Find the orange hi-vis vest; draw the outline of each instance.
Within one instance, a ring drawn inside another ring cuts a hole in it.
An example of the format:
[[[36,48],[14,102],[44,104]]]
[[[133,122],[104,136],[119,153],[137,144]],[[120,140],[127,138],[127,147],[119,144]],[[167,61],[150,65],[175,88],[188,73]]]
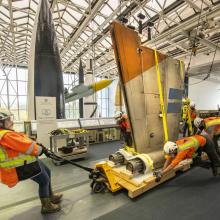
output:
[[[122,132],[126,132],[126,131],[131,129],[131,128],[128,118],[127,114],[123,114],[121,119],[119,123],[120,129],[121,127]]]
[[[194,110],[190,109],[190,113],[191,121],[194,121],[197,116],[196,110]]]
[[[208,134],[210,134],[213,138],[213,136],[218,135],[220,134],[220,117],[208,117],[210,118],[205,118],[204,121],[206,126],[206,130]]]
[[[206,143],[206,138],[200,135],[195,135],[193,136],[182,138],[176,141],[176,143],[178,147],[178,151],[176,157],[172,160],[171,164],[173,168],[174,167],[180,163],[182,161],[188,158],[192,158],[196,156],[195,152],[200,148],[198,147],[204,147]],[[171,159],[171,157],[166,157],[166,159]]]
[[[36,161],[36,156],[38,156],[41,152],[41,147],[38,146],[35,142],[28,138],[23,134],[18,133],[10,130],[6,130],[0,129],[0,182],[7,185],[8,187],[12,187],[16,185],[19,181],[16,170],[16,167],[20,167],[24,165],[24,164],[28,164],[32,163]]]
[[[186,150],[190,148],[194,148],[195,151],[197,151],[199,147],[203,147],[206,143],[206,139],[202,136],[198,135],[194,135],[194,136],[187,137],[177,140],[176,143],[178,146],[178,152],[180,152]]]

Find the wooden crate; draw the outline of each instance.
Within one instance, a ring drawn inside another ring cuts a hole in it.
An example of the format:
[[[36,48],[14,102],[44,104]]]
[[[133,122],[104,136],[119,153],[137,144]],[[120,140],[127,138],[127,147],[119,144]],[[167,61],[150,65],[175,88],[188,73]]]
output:
[[[152,173],[147,175],[134,175],[129,172],[125,169],[125,166],[117,167],[112,166],[112,173],[114,176],[117,183],[124,188],[128,190],[128,195],[130,198],[134,198],[164,182],[174,177],[175,177],[177,171],[181,171],[184,172],[190,169],[190,165],[192,164],[192,159],[188,159],[183,161],[177,166],[176,166],[174,170],[163,176],[160,182],[155,182],[155,177]]]

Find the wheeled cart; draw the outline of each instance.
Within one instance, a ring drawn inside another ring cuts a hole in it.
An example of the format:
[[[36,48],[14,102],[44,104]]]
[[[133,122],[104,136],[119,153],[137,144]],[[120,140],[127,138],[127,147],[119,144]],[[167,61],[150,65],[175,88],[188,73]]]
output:
[[[84,158],[88,156],[89,148],[89,131],[80,129],[82,130],[77,129],[79,130],[73,130],[72,129],[71,134],[51,135],[50,138],[50,150],[58,156],[59,156],[68,160],[78,159],[80,158]],[[62,162],[56,160],[52,160],[55,165],[60,165],[61,163]]]

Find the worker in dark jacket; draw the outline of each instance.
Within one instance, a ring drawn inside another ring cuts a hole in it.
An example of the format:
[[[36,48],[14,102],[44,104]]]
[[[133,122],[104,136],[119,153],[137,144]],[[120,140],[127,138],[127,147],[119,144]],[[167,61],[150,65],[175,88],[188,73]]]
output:
[[[118,111],[117,113],[116,111],[115,118],[116,120],[118,125],[120,126],[120,129],[125,141],[126,145],[130,147],[132,146],[132,140],[131,129],[130,124],[128,119],[128,115],[124,113],[124,115],[122,112]]]
[[[191,122],[192,126],[193,134],[196,134],[196,131],[197,129],[194,124],[194,121],[197,116],[197,111],[195,107],[195,103],[194,102],[190,102],[190,114]]]
[[[205,134],[209,135],[209,136],[213,141],[215,145],[218,155],[220,155],[220,150],[218,144],[218,140],[220,136],[220,117],[216,117],[202,118],[197,117],[194,121],[194,124],[197,129],[197,134]]]
[[[62,198],[62,194],[54,194],[51,187],[51,173],[48,167],[41,161],[37,157],[43,153],[47,154],[48,153],[47,149],[39,145],[29,138],[23,134],[13,131],[13,115],[9,111],[4,109],[0,109],[0,182],[10,187],[14,187],[19,181],[25,180],[30,178],[34,181],[39,184],[39,196],[41,200],[42,206],[41,212],[44,214],[49,213],[57,212],[61,209],[59,204]]]
[[[178,140],[175,142],[168,141],[164,146],[164,151],[166,159],[166,161],[163,168],[161,172],[156,175],[158,176],[157,180],[160,180],[161,177],[176,167],[181,161],[195,157],[197,152],[201,150],[202,151],[206,152],[208,156],[211,163],[211,166],[214,177],[218,175],[218,169],[220,166],[220,160],[215,150],[214,144],[213,143],[207,136],[199,135],[194,135],[194,136],[182,138]]]

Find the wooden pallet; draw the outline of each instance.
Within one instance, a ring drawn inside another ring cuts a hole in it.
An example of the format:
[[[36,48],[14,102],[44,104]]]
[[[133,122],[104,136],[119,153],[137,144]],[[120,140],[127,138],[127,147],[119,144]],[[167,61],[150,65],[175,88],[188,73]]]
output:
[[[119,185],[128,190],[128,195],[130,198],[134,198],[149,190],[166,181],[174,177],[175,177],[177,171],[181,171],[184,172],[190,169],[190,165],[192,164],[192,159],[188,159],[183,161],[173,170],[167,174],[163,176],[160,182],[155,182],[155,177],[152,173],[147,175],[134,175],[127,171],[124,166],[119,167],[115,167],[113,166],[111,171],[114,176],[115,180]]]

